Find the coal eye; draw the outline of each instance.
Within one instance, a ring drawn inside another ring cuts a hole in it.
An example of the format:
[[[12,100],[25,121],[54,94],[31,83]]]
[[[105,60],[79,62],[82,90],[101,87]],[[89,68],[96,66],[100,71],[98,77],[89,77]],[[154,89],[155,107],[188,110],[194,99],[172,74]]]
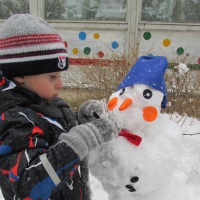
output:
[[[121,96],[125,91],[125,88],[123,88],[120,93],[119,95]]]
[[[148,89],[147,89],[143,91],[143,95],[145,99],[150,99],[152,96],[152,91]]]

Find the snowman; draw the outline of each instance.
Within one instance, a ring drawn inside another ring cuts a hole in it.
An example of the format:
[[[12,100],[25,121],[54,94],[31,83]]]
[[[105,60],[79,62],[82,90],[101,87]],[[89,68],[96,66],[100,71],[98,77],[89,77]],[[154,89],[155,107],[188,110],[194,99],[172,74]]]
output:
[[[110,97],[108,104],[109,114],[121,123],[122,129],[118,137],[94,151],[90,154],[89,165],[91,174],[97,178],[101,183],[108,196],[108,200],[188,200],[190,199],[181,182],[176,175],[176,171],[181,165],[182,160],[180,156],[182,139],[180,130],[178,126],[164,115],[160,113],[161,109],[166,107],[167,99],[166,88],[164,76],[168,64],[166,58],[161,56],[154,56],[150,55],[140,57],[124,79],[120,84],[117,89]]]

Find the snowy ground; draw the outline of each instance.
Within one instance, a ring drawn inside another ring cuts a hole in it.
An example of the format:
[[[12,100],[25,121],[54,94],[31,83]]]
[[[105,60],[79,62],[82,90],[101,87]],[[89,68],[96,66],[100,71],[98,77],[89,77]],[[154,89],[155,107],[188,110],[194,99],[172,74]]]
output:
[[[186,161],[192,163],[193,155],[194,153],[199,155],[200,158],[200,151],[198,152],[193,152],[193,150],[198,149],[200,149],[200,134],[196,133],[200,133],[200,122],[199,120],[187,117],[188,118],[182,118],[179,116],[173,115],[172,117],[171,115],[173,121],[179,121],[178,125],[180,126],[183,134],[196,134],[198,135],[192,136],[188,136],[189,138],[184,141],[188,142],[184,145],[188,146],[188,149],[192,148],[191,149],[191,153],[189,150],[188,157],[184,157]],[[194,168],[194,173],[189,183],[188,181],[185,187],[189,191],[191,198],[191,200],[199,200],[200,198],[200,163],[195,164],[196,168],[195,170]],[[99,181],[98,181],[92,176],[90,177],[91,183],[91,185],[93,193],[93,200],[107,200],[108,198],[107,194],[106,193],[103,189]],[[0,191],[0,200],[4,200],[1,193]],[[181,177],[179,178],[185,179],[185,177]]]

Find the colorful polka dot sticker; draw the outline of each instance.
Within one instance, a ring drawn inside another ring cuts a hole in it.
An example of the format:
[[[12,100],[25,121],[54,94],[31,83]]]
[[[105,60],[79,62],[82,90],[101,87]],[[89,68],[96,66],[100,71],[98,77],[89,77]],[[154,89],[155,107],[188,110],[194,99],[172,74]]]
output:
[[[151,33],[150,32],[146,32],[143,34],[143,38],[146,40],[149,40],[151,37]]]
[[[94,39],[99,39],[100,37],[101,36],[97,33],[96,33],[93,35]]]
[[[171,42],[170,39],[164,39],[163,42],[163,46],[167,47],[170,46]]]
[[[91,51],[92,50],[88,47],[85,47],[84,49],[84,53],[87,55],[89,55]]]
[[[198,63],[199,65],[200,63],[200,59],[199,57],[197,61]]]
[[[79,35],[79,39],[82,40],[82,41],[86,39],[87,35],[85,32],[80,32]]]
[[[79,53],[77,52],[79,52],[77,48],[74,48],[72,51],[74,55],[75,53],[75,55]]]
[[[119,46],[118,42],[117,41],[113,41],[111,45],[113,49],[117,49]]]
[[[182,55],[184,53],[184,49],[181,47],[180,46],[177,50],[177,54],[180,55]]]
[[[104,53],[101,51],[98,52],[98,57],[103,58],[104,57]]]

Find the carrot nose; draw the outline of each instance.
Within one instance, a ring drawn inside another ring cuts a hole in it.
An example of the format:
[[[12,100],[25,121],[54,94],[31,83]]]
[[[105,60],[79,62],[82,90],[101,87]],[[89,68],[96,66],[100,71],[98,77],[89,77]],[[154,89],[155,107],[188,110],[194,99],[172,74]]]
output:
[[[118,101],[118,98],[116,97],[112,98],[108,103],[108,108],[111,112],[116,106]]]
[[[129,107],[132,103],[132,99],[130,98],[126,98],[122,104],[120,105],[119,110],[122,111]]]
[[[158,112],[156,108],[151,106],[146,106],[148,107],[143,108],[143,114],[144,120],[148,121],[146,122],[151,122],[155,120],[156,120],[157,116],[158,116]]]

